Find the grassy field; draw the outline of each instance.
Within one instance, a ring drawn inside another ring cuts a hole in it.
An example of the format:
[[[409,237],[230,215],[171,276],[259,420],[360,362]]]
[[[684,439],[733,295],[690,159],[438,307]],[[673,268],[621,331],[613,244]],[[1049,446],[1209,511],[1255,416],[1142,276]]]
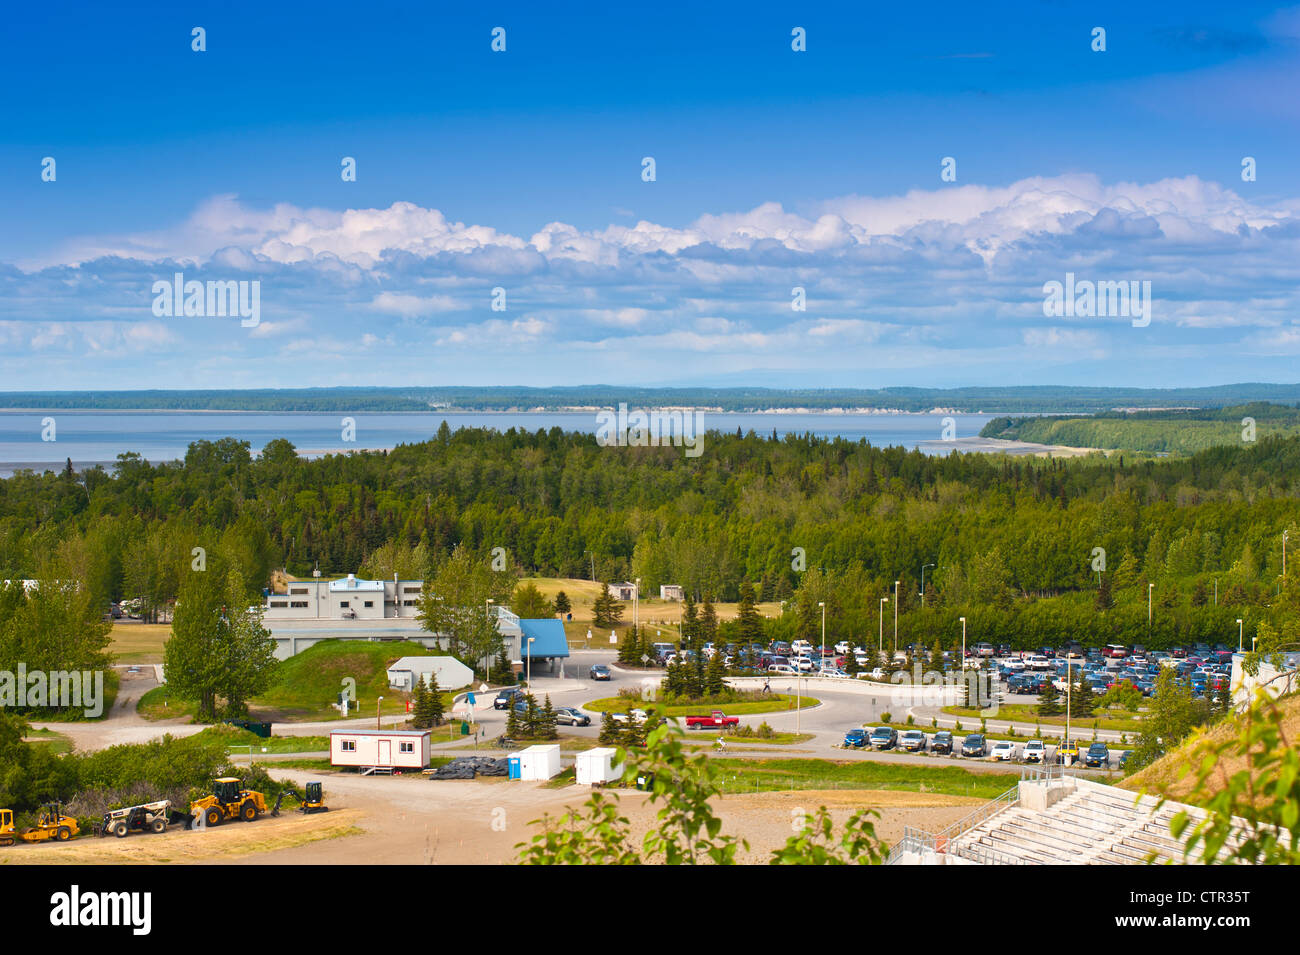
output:
[[[609,647],[609,628],[596,629],[592,623],[594,601],[603,586],[602,583],[570,578],[523,578],[520,583],[533,583],[545,597],[552,600],[559,591],[564,591],[572,606],[573,621],[565,621],[565,631],[571,646],[585,646],[587,629],[592,629],[592,646]],[[660,600],[657,596],[651,597],[644,596],[638,602],[637,615],[644,631],[648,629],[657,641],[676,642],[680,637],[679,630],[683,606],[681,602]],[[715,608],[720,620],[734,619],[738,611],[738,603],[716,603]],[[633,624],[633,605],[626,602],[622,622],[615,629],[620,641],[624,632]],[[758,612],[765,616],[775,617],[781,614],[780,602],[768,601],[757,605]]]
[[[606,697],[582,704],[581,708],[590,712],[622,712],[630,708],[653,706],[664,716],[669,718],[708,714],[713,708],[721,709],[727,716],[738,716],[788,711],[796,708],[796,697],[777,694],[772,694],[770,699],[716,705],[700,704],[669,705],[644,703],[619,697]],[[820,704],[817,699],[804,695],[801,699],[801,707],[806,708]]]
[[[24,738],[25,742],[43,744],[51,753],[60,754],[71,752],[74,748],[72,740],[67,736],[48,729],[31,729]]]
[[[991,799],[1014,787],[1020,779],[1018,774],[973,773],[956,767],[933,767],[863,761],[853,762],[798,759],[744,760],[716,759],[712,763],[722,771],[718,778],[723,792],[734,793],[793,790],[900,790]]]
[[[333,705],[346,677],[356,681],[356,695],[361,707],[349,716],[370,716],[376,713],[376,700],[382,695],[381,713],[388,716],[404,714],[407,693],[388,687],[387,666],[402,656],[420,656],[435,655],[419,644],[404,642],[373,642],[348,640],[322,642],[282,662],[276,683],[265,693],[250,701],[250,719],[277,722],[298,722],[343,719]],[[137,712],[148,719],[195,715],[195,704],[176,699],[164,685],[146,693],[137,704]],[[443,692],[444,709],[450,713],[453,693]]]
[[[110,633],[110,652],[115,656],[115,662],[129,664],[158,663],[163,662],[163,645],[170,636],[171,624],[124,624],[116,621]]]

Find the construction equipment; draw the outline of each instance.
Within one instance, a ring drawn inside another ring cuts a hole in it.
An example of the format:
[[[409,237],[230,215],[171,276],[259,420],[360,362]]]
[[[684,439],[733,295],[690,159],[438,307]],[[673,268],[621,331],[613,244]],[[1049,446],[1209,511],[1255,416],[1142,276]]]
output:
[[[216,826],[224,821],[238,819],[250,821],[267,812],[266,800],[260,791],[241,789],[241,779],[230,777],[215,780],[213,794],[191,802],[190,808],[191,826],[200,820],[207,826]]]
[[[165,831],[171,816],[171,803],[168,799],[132,806],[105,812],[100,830],[100,836],[112,835],[123,839],[132,831],[146,831],[158,834]]]
[[[35,825],[22,831],[19,835],[26,842],[39,842],[54,839],[58,841],[67,841],[80,832],[76,818],[62,814],[61,803],[53,802],[42,806]]]
[[[0,847],[12,846],[16,842],[12,810],[6,809],[0,809]]]
[[[284,799],[287,795],[291,797],[298,803],[297,810],[304,814],[310,814],[328,811],[328,807],[323,804],[323,784],[318,781],[307,782],[305,788],[305,795],[301,795],[291,786],[286,786],[279,794],[271,811],[271,816],[278,816]]]

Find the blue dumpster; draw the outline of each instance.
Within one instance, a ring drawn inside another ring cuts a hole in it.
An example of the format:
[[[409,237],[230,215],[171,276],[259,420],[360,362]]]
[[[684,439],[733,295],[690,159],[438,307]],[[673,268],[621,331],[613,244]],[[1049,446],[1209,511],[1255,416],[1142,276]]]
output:
[[[508,778],[514,780],[518,780],[522,778],[521,769],[521,758],[517,755],[512,755],[508,757]]]

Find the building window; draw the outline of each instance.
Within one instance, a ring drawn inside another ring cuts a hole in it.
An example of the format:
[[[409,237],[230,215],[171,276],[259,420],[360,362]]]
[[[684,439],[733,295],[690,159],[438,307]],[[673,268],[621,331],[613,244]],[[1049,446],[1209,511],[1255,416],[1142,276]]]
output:
[[[405,600],[402,602],[402,606],[411,607],[418,605],[418,601],[412,600]]]
[[[290,601],[290,607],[295,608],[308,608],[308,601]]]
[[[399,747],[401,753],[414,753],[414,744],[411,742],[400,742]]]
[[[417,587],[405,587],[402,591],[406,594],[418,594],[421,592],[421,588]]]
[[[356,744],[355,740],[341,740],[341,752],[356,752]]]
[[[286,608],[289,604],[285,601],[274,601],[269,605],[273,608]]]
[[[309,591],[305,588],[290,588],[290,595],[306,595]]]
[[[367,608],[372,608],[373,606],[373,601],[365,601],[364,603],[364,607]]]
[[[340,608],[348,608],[350,605],[350,601],[340,601]]]

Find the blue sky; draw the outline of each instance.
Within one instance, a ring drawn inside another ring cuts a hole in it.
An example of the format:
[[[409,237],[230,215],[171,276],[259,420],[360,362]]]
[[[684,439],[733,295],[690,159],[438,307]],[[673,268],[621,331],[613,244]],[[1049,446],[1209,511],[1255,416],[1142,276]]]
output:
[[[1300,379],[1300,133],[1300,6],[1031,3],[870,8],[860,4],[657,4],[647,7],[497,5],[460,12],[413,4],[315,4],[63,5],[15,8],[0,47],[6,118],[0,151],[0,388],[257,387],[359,384],[972,385],[1059,383],[1167,386]],[[1126,317],[1045,317],[1042,286],[1070,272],[1082,279],[1152,282],[1152,323],[1136,328]],[[260,321],[154,314],[152,284],[179,271],[190,281],[260,281]],[[357,159],[356,182],[340,179],[343,156]],[[807,30],[807,52],[791,50],[792,28]],[[792,287],[806,288],[807,311],[791,309]],[[206,29],[206,52],[191,50],[192,27]],[[942,158],[956,159],[956,182],[940,179]],[[490,50],[495,26],[506,28],[506,52]],[[1106,29],[1106,52],[1091,50],[1093,27]],[[656,160],[656,181],[641,180],[644,156]],[[45,156],[56,159],[56,181],[40,178]],[[1257,161],[1255,182],[1240,177],[1245,156]],[[494,287],[506,289],[506,310],[491,310]]]

